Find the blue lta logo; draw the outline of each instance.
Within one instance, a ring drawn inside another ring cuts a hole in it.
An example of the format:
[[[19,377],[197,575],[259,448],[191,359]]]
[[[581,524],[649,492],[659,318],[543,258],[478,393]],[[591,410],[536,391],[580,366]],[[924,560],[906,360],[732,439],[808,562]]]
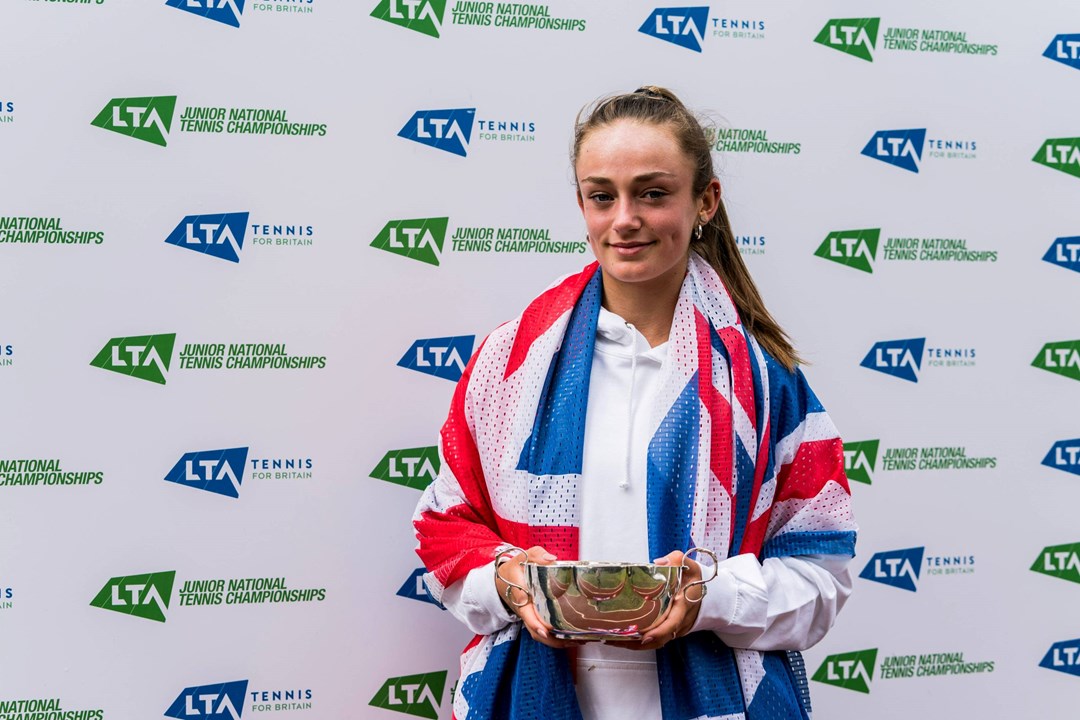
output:
[[[1066,65],[1075,69],[1080,69],[1080,34],[1058,34],[1050,43],[1043,54],[1044,57]]]
[[[167,237],[165,243],[170,244],[234,263],[239,263],[249,216],[248,212],[196,215],[186,216]]]
[[[399,132],[397,136],[460,156],[465,157],[472,133],[476,112],[476,108],[460,108],[458,109],[428,110],[418,110]]]
[[[239,23],[243,10],[245,0],[166,0],[166,6],[192,13],[213,21],[234,27],[239,27]]]
[[[926,136],[926,129],[891,130],[877,131],[863,149],[861,154],[914,173],[918,173]]]
[[[1080,236],[1056,238],[1044,255],[1042,259],[1047,262],[1072,271],[1080,272]]]
[[[475,335],[435,338],[416,340],[396,365],[402,367],[456,382],[460,379],[473,350]]]
[[[1080,475],[1080,438],[1056,441],[1043,460],[1042,465],[1074,474]]]
[[[862,361],[860,366],[912,382],[918,382],[918,374],[921,368],[925,346],[925,338],[906,339],[876,342]]]
[[[1080,639],[1073,639],[1054,643],[1048,651],[1039,666],[1045,668],[1073,675],[1080,676]]]
[[[923,560],[925,547],[917,547],[907,549],[879,552],[872,557],[858,577],[912,592],[917,590],[916,583],[918,579]]]
[[[652,12],[641,26],[639,32],[700,53],[708,19],[709,7],[689,7],[657,8]]]
[[[242,716],[248,680],[237,681],[185,688],[164,713],[166,717],[185,719],[197,718],[204,720],[239,720]]]
[[[428,590],[426,583],[424,582],[425,568],[415,569],[397,592],[398,596],[432,604],[442,609],[446,609],[441,604],[432,597]]]
[[[166,481],[233,498],[238,498],[248,453],[249,447],[235,448],[185,453],[165,477]]]

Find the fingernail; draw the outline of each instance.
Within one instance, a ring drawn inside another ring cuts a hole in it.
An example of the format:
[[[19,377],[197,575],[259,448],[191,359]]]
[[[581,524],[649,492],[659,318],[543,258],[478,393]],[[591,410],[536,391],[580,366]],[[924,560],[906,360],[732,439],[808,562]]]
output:
[[[556,556],[548,552],[545,552],[542,559],[546,561],[553,561],[557,559]]]
[[[667,565],[669,564],[668,559],[664,558],[653,559],[653,563],[659,565]]]
[[[542,637],[546,639],[550,638],[549,637],[547,631],[542,627],[537,630],[537,634]]]

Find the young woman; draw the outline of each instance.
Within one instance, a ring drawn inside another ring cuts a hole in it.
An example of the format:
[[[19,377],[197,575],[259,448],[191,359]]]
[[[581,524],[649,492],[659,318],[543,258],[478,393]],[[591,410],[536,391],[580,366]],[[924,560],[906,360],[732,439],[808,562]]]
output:
[[[422,497],[413,520],[430,592],[477,635],[465,650],[454,707],[455,718],[662,718],[669,720],[712,718],[782,719],[807,717],[811,706],[800,651],[821,640],[852,589],[847,567],[856,543],[840,438],[797,366],[798,355],[764,306],[734,242],[713,168],[708,138],[697,120],[669,90],[647,87],[600,101],[576,123],[573,155],[578,199],[596,262],[545,291],[517,318],[493,331],[471,361],[457,388],[441,437],[442,473]],[[665,618],[635,641],[580,644],[557,640],[514,586],[523,584],[520,557],[494,559],[509,546],[524,547],[531,562],[575,559],[688,565],[683,583],[702,578],[702,567],[682,552],[699,545],[718,555],[716,580],[678,594]]]

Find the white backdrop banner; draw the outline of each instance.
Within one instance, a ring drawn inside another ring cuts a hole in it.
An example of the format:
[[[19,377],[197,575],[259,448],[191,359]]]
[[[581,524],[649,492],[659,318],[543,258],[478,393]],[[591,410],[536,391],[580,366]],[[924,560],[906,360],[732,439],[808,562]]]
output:
[[[855,594],[829,636],[805,654],[816,718],[1074,718],[1080,683],[1080,381],[1080,10],[1074,2],[730,2],[678,7],[615,1],[520,3],[432,0],[5,0],[0,18],[0,582],[0,720],[319,719],[418,717],[448,720],[459,652],[470,636],[425,593],[409,517],[440,464],[435,441],[463,366],[486,334],[556,278],[590,262],[567,155],[575,113],[596,97],[653,83],[670,87],[710,121],[726,201],[742,253],[768,304],[809,362],[805,372],[842,432],[859,524]]]

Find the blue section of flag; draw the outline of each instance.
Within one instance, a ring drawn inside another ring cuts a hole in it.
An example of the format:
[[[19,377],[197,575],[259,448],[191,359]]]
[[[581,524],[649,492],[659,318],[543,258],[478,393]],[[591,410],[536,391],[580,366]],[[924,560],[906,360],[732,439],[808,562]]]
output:
[[[659,558],[675,550],[688,550],[692,546],[691,531],[693,500],[696,484],[698,457],[699,415],[698,376],[695,372],[668,412],[650,441],[647,453],[647,510],[649,549],[652,557]]]
[[[926,135],[926,128],[921,129],[887,130],[876,132],[860,153],[864,155],[914,173],[918,173]]]
[[[463,679],[460,690],[469,705],[468,720],[504,720],[509,719],[582,720],[566,653],[543,645],[532,639],[527,632],[521,631],[517,641],[504,642],[494,645],[482,671],[473,673]]]
[[[165,477],[166,481],[209,492],[234,498],[239,498],[239,487],[242,483],[249,447],[234,448],[185,453]]]
[[[782,533],[766,541],[762,549],[762,559],[773,557],[782,557],[812,554],[830,554],[854,557],[857,534],[852,531],[806,531],[804,532],[788,532]]]
[[[553,356],[537,408],[532,433],[523,446],[517,468],[538,476],[581,473],[583,460],[583,442],[593,354],[601,296],[601,273],[597,272],[586,286],[569,319],[562,346]]]

